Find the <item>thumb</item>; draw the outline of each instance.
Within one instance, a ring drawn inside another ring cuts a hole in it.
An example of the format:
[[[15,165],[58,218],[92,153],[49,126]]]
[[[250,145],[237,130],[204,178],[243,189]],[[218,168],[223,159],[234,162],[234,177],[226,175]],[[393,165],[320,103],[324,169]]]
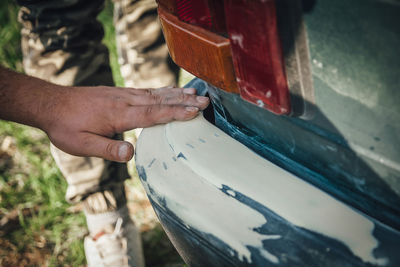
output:
[[[81,140],[83,140],[82,145],[79,149],[79,153],[88,156],[93,156],[102,158],[107,160],[119,162],[126,162],[130,160],[133,156],[134,149],[132,144],[128,142],[124,141],[115,140],[101,136],[89,133],[84,133]]]

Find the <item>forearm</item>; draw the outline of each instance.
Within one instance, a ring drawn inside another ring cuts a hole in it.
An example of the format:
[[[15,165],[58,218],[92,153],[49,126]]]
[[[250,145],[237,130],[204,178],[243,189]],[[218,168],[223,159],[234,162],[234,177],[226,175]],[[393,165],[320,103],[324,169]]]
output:
[[[51,107],[54,103],[52,100],[59,98],[61,87],[36,78],[32,77],[9,70],[0,66],[0,119],[8,120],[32,126],[43,129],[43,125],[48,124],[49,117],[48,115],[52,112]]]

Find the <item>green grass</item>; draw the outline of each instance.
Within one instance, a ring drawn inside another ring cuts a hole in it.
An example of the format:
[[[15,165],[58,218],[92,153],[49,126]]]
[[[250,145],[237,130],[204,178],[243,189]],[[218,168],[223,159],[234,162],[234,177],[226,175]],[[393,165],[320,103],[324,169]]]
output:
[[[17,20],[17,8],[14,1],[8,0],[2,0],[0,3],[0,64],[4,66],[18,71],[22,71],[22,65],[21,63],[22,55],[20,47],[20,26]]]
[[[0,121],[0,145],[4,145],[0,152],[0,218],[10,217],[10,223],[0,229],[0,265],[4,266],[31,265],[38,265],[47,264],[51,266],[57,266],[62,262],[64,266],[79,266],[85,264],[82,239],[85,234],[85,220],[83,214],[68,212],[69,205],[64,198],[66,183],[55,164],[49,152],[49,141],[44,133],[33,128],[9,122]],[[22,72],[22,55],[20,47],[20,26],[17,19],[18,8],[12,0],[2,0],[0,4],[0,65]],[[6,140],[11,141],[9,147],[4,147]],[[13,213],[18,214],[16,218],[11,216]]]
[[[83,248],[83,238],[86,234],[85,218],[83,214],[69,211],[70,205],[66,202],[64,197],[67,184],[55,164],[49,152],[49,141],[44,133],[33,128],[9,122],[0,121],[0,147],[7,138],[12,143],[7,152],[0,150],[0,219],[16,212],[19,216],[10,222],[6,228],[0,228],[0,266],[34,265],[65,266],[80,266],[85,264],[85,260]],[[17,20],[18,8],[12,0],[1,0],[0,5],[0,65],[22,72],[22,58],[20,46],[20,26]],[[100,14],[99,18],[105,26],[105,43],[110,49],[110,61],[112,66],[114,79],[118,86],[123,86],[123,80],[119,72],[112,23],[112,3],[107,0],[105,10]]]
[[[113,25],[113,6],[110,0],[106,1],[104,10],[99,14],[98,18],[102,23],[105,31],[105,35],[103,40],[104,44],[108,47],[110,54],[110,63],[113,75],[113,78],[116,86],[124,87],[124,81],[121,75],[119,66],[118,62],[118,58],[115,40],[115,29]]]
[[[19,215],[12,231],[3,232],[1,237],[8,240],[16,249],[2,247],[0,257],[4,257],[8,254],[15,254],[15,258],[3,258],[3,260],[22,260],[27,252],[41,254],[47,250],[51,252],[48,262],[53,266],[58,262],[64,262],[66,266],[76,266],[83,265],[85,261],[83,252],[82,239],[85,233],[85,220],[82,214],[68,212],[69,205],[64,199],[64,194],[66,187],[66,183],[55,164],[49,152],[49,142],[45,134],[38,130],[28,127],[8,122],[0,121],[0,143],[4,142],[5,138],[9,138],[14,142],[15,148],[9,150],[11,161],[6,167],[0,168],[0,211],[3,216],[13,211],[17,211]],[[28,210],[30,214],[23,214],[22,210]],[[8,160],[3,155],[2,160]],[[39,258],[36,257],[33,262]],[[70,256],[73,251],[74,255]]]
[[[84,215],[69,205],[64,198],[67,185],[50,154],[49,149],[49,142],[45,134],[39,130],[29,127],[10,122],[0,121],[0,222],[4,223],[6,218],[9,222],[0,227],[0,266],[84,266],[86,262],[83,247],[83,238],[87,233]],[[139,203],[127,202],[136,206],[136,210],[142,205],[143,211],[136,221],[140,225],[150,225],[149,230],[142,233],[144,243],[146,262],[152,266],[182,266],[183,262],[172,247],[165,234],[159,225],[154,225],[154,215],[148,215],[149,204],[142,200],[135,200]],[[20,26],[17,20],[18,8],[13,0],[1,0],[0,5],[0,64],[11,69],[22,72],[22,55],[20,45]],[[119,69],[115,41],[115,32],[112,23],[113,8],[111,0],[107,0],[105,8],[98,18],[103,23],[105,30],[104,43],[108,46],[110,53],[110,61],[114,80],[117,86],[124,85]],[[128,165],[131,175],[137,178],[127,183],[132,192],[143,191],[137,177],[133,162]],[[180,84],[186,83],[192,77],[185,73],[181,77]],[[134,134],[130,131],[126,137],[131,140],[135,139]],[[136,194],[130,194],[127,198],[131,198]]]

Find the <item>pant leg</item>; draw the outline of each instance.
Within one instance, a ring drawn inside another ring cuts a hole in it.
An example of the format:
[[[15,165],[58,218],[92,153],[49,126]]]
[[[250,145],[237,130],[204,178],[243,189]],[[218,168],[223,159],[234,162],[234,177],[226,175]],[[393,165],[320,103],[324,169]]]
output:
[[[116,32],[117,49],[121,68],[121,73],[125,81],[125,86],[139,88],[152,88],[163,87],[171,85],[176,85],[178,77],[179,68],[173,62],[169,56],[167,47],[164,40],[157,14],[157,5],[155,0],[114,0],[114,21]]]
[[[104,34],[102,26],[95,18],[104,6],[104,0],[17,0],[21,7],[19,15],[19,19],[23,27],[21,31],[24,69],[27,74],[61,85],[79,85],[84,86],[107,85],[114,85],[109,64],[109,56],[107,48],[101,42]],[[126,201],[124,192],[123,181],[129,176],[125,164],[106,161],[98,158],[76,157],[63,152],[52,145],[51,150],[56,162],[68,183],[66,197],[69,202],[75,203],[83,200],[87,212],[103,212],[113,210],[125,205]]]

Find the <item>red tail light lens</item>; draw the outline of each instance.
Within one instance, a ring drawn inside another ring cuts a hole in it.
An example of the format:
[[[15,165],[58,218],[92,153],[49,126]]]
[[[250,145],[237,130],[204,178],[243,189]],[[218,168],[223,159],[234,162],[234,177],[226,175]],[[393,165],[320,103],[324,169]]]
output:
[[[223,0],[180,0],[172,1],[162,0],[158,2],[168,2],[168,6],[172,6],[173,1],[175,5],[173,14],[177,15],[180,20],[203,28],[226,36],[226,28],[225,21]]]
[[[277,114],[286,114],[290,113],[290,98],[289,91],[284,70],[284,64],[280,40],[278,33],[275,0],[254,0],[250,1],[242,0],[224,0],[225,8],[226,23],[230,40],[237,81],[239,85],[241,96],[245,99],[269,110]]]
[[[265,108],[277,114],[290,114],[291,110],[289,90],[285,72],[285,66],[278,30],[275,0],[158,0],[160,7],[178,17],[180,21],[201,27],[202,29],[179,26],[186,31],[171,29],[180,23],[168,23],[166,19],[163,24],[164,33],[168,31],[168,39],[170,51],[172,47],[177,47],[172,43],[179,39],[174,37],[170,34],[179,34],[181,39],[185,37],[186,42],[192,41],[191,46],[205,48],[197,51],[202,54],[193,54],[194,48],[183,49],[189,44],[185,43],[178,44],[182,48],[173,50],[173,58],[183,67],[197,76],[209,81],[213,81],[216,86],[223,84],[223,89],[234,93],[239,86],[241,96],[246,100]],[[220,67],[223,74],[212,78],[212,72],[204,70],[210,66],[200,66],[197,62],[204,62],[199,58],[206,57],[210,59],[215,56],[215,64],[209,60],[209,64]],[[201,32],[203,29],[217,33],[225,37],[229,36],[234,68],[234,74],[229,74],[232,63],[225,63],[231,60],[230,53],[225,52],[229,49],[229,42],[215,41],[219,38]],[[188,29],[195,31],[189,34]],[[204,37],[213,39],[208,41]],[[219,76],[221,81],[216,80]],[[203,52],[208,50],[209,54]]]
[[[178,18],[182,21],[205,28],[205,29],[212,30],[212,23],[210,11],[208,5],[208,0],[198,0],[194,1],[188,0],[176,0],[176,10]]]

